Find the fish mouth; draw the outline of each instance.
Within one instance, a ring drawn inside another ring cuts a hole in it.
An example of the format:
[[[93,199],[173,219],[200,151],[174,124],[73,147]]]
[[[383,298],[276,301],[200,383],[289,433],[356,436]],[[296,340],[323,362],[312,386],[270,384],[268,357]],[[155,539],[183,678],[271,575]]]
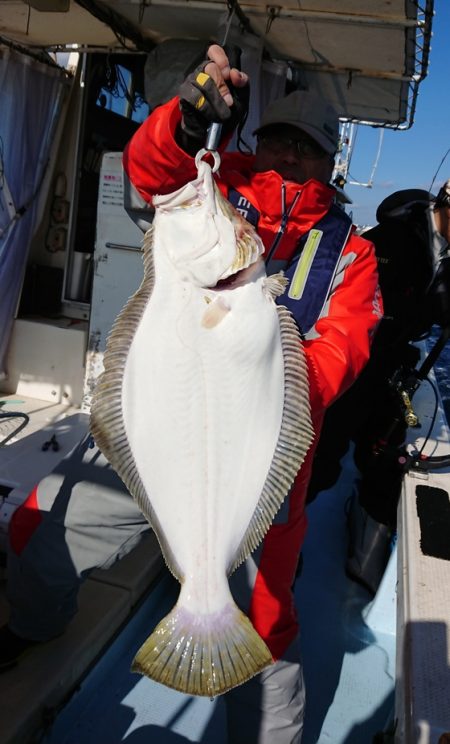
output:
[[[207,287],[208,290],[215,291],[230,290],[235,289],[248,283],[259,276],[264,265],[264,260],[260,258],[250,265],[231,274],[222,279],[219,279],[217,283],[213,286]]]
[[[242,269],[234,274],[232,274],[223,279],[221,279],[212,287],[208,288],[212,290],[217,290],[230,289],[241,284],[239,280],[242,274],[247,272],[247,269]]]

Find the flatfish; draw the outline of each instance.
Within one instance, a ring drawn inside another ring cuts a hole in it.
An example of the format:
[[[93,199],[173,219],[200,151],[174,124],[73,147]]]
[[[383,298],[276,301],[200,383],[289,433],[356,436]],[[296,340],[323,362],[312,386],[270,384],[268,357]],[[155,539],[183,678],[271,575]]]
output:
[[[298,330],[288,310],[274,301],[286,289],[283,274],[267,277],[262,259],[263,245],[254,229],[219,192],[210,164],[197,156],[197,178],[172,194],[154,197],[155,219],[144,240],[144,280],[117,318],[109,336],[102,375],[95,390],[91,412],[91,429],[97,444],[126,485],[156,534],[166,563],[182,587],[176,604],[139,649],[131,669],[184,693],[213,697],[241,684],[273,662],[269,649],[233,600],[227,578],[261,542],[291,486],[313,439],[307,370]]]

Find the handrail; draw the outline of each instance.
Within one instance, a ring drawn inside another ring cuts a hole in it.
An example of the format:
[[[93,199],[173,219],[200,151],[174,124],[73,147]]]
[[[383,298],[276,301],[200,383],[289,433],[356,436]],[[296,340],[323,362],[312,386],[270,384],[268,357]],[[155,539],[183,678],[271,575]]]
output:
[[[0,440],[0,447],[5,445],[8,441],[19,433],[29,422],[29,417],[27,414],[20,412],[0,412],[0,425],[2,420],[16,418],[22,419],[21,423],[11,432],[7,435],[4,439]]]

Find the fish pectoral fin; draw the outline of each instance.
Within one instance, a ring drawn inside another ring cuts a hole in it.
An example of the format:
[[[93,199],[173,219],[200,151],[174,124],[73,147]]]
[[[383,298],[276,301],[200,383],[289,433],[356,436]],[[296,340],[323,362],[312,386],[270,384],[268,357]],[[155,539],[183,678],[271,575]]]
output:
[[[285,277],[283,272],[279,272],[279,273],[271,275],[265,278],[264,278],[262,286],[263,292],[266,297],[274,299],[284,293],[286,288],[290,281]]]
[[[218,325],[231,309],[230,305],[225,300],[223,297],[219,296],[213,301],[209,303],[202,318],[201,325],[208,329],[212,328]]]
[[[273,662],[271,653],[246,616],[234,605],[228,605],[223,612],[198,617],[187,610],[176,606],[158,625],[136,654],[131,669],[169,687],[190,695],[215,697],[247,681]]]

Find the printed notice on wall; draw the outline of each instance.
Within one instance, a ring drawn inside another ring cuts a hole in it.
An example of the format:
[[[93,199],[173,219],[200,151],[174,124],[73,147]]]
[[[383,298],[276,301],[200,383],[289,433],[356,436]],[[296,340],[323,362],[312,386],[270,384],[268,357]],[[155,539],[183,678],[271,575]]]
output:
[[[123,177],[121,172],[104,170],[102,171],[100,187],[99,204],[103,207],[111,208],[124,207],[124,196]]]

